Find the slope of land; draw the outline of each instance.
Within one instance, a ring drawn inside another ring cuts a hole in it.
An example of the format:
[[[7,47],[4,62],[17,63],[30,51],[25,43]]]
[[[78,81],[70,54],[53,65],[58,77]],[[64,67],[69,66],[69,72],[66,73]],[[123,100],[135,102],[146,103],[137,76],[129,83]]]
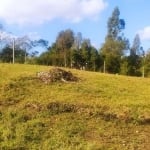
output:
[[[69,70],[80,79],[78,82],[68,82],[66,83],[60,82],[45,84],[37,78],[37,72],[51,69],[51,67],[38,66],[32,65],[4,64],[0,64],[0,149],[5,150],[9,149],[22,150],[30,149],[41,150],[70,150],[74,149],[79,150],[143,150],[149,150],[150,144],[150,79],[137,78],[133,77],[127,77],[116,75],[112,75],[76,70]]]

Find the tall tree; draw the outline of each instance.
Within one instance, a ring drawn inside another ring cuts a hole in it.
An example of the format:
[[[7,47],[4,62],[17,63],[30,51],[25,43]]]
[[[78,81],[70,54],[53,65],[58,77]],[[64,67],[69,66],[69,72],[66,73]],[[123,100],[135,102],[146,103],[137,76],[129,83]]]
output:
[[[72,30],[68,29],[64,31],[61,31],[58,35],[57,39],[56,40],[56,45],[58,48],[59,49],[60,49],[63,54],[64,58],[64,66],[66,67],[70,65],[70,63],[68,59],[67,58],[71,59],[69,58],[70,54],[70,50],[74,42],[74,34]]]
[[[144,67],[145,71],[144,69],[145,75],[145,76],[150,77],[150,49],[148,49],[146,55],[145,54],[144,59],[143,63],[144,61],[144,65],[145,69]]]
[[[97,48],[91,47],[90,56],[91,69],[94,71],[96,71],[98,68],[99,62],[97,61],[101,61],[99,59],[99,55],[97,50],[95,49]]]
[[[81,55],[82,61],[81,65],[82,69],[89,69],[90,65],[89,60],[90,62],[90,56],[91,44],[90,39],[86,38],[88,39],[84,39],[81,45]]]
[[[141,45],[140,38],[138,34],[136,34],[133,41],[133,44],[130,50],[130,54],[131,56],[140,55],[141,53]]]
[[[114,40],[118,40],[118,39],[120,36],[120,34],[123,28],[124,30],[125,26],[125,22],[124,19],[120,19],[119,16],[120,16],[120,12],[118,7],[115,7],[114,12],[113,10],[112,15],[108,20],[107,26],[108,30],[107,37],[105,38],[112,38]]]
[[[143,50],[141,46],[140,38],[138,34],[136,34],[134,38],[133,43],[130,49],[130,56],[128,58],[128,75],[137,76],[141,76],[141,74],[142,74],[140,69],[142,66],[142,58]]]
[[[120,12],[118,7],[116,7],[112,13],[112,16],[108,19],[107,28],[107,34],[105,39],[105,43],[103,45],[101,49],[101,54],[103,57],[104,61],[106,65],[106,71],[110,73],[118,73],[120,72],[121,58],[122,57],[127,46],[126,45],[126,41],[127,41],[125,37],[123,36],[122,31],[125,27],[125,23],[124,19],[120,19]]]
[[[79,50],[81,48],[82,40],[83,40],[82,37],[82,33],[80,32],[79,31],[75,37],[74,44],[75,49]]]

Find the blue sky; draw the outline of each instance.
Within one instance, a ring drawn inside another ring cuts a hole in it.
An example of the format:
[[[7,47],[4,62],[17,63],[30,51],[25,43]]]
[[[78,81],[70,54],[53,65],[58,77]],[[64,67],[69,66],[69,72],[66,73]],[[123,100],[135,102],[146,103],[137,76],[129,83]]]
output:
[[[50,45],[55,41],[59,31],[64,30],[70,28],[76,33],[81,32],[83,37],[91,39],[91,42],[95,47],[100,48],[105,39],[107,31],[107,21],[115,7],[118,6],[120,10],[120,18],[124,19],[126,23],[126,27],[124,31],[125,35],[130,41],[131,45],[135,35],[138,33],[141,39],[141,46],[143,46],[146,51],[150,46],[150,8],[150,0],[58,0],[12,0],[1,0],[0,7],[0,23],[3,24],[5,31],[10,32],[17,36],[21,36],[28,35],[33,38],[43,38],[49,41]]]

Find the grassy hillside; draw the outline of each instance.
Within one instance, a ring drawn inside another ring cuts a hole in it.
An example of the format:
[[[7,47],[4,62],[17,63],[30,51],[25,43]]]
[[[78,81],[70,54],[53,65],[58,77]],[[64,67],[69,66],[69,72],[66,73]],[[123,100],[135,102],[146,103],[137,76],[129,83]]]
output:
[[[119,150],[149,150],[150,146],[150,79],[137,78],[112,75],[75,70],[69,70],[75,75],[80,78],[80,81],[72,83],[53,83],[46,85],[36,78],[36,74],[37,72],[50,69],[50,67],[26,65],[22,65],[0,64],[0,150],[26,150],[30,149],[41,150]]]

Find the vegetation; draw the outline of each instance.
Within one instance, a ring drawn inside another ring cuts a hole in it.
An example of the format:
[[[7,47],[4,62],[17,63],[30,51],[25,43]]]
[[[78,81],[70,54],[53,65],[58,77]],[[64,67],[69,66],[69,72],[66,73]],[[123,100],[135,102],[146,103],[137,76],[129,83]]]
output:
[[[121,60],[122,56],[124,56],[124,51],[126,50],[127,46],[126,39],[122,36],[121,31],[125,28],[125,24],[124,20],[119,18],[120,12],[118,8],[119,7],[116,7],[113,12],[111,17],[109,18],[107,26],[108,30],[107,36],[106,37],[105,42],[102,47],[101,52],[105,62],[106,62],[106,66],[105,68],[107,72],[114,73],[118,73],[120,72]]]
[[[28,36],[18,37],[13,37],[9,34],[5,37],[0,35],[0,112],[0,150],[77,150],[149,150],[150,146],[150,79],[146,78],[130,77],[131,76],[137,76],[150,77],[150,51],[145,51],[141,45],[139,34],[135,35],[132,45],[123,33],[125,29],[126,24],[125,20],[120,17],[121,13],[118,7],[115,7],[111,15],[108,19],[107,26],[107,32],[104,43],[100,49],[95,48],[91,43],[89,38],[83,38],[81,32],[75,33],[70,29],[60,31],[53,44],[48,47],[48,43],[45,39],[31,40]],[[47,50],[38,55],[38,51],[30,51],[37,46],[42,46]],[[0,34],[4,32],[0,24]],[[11,64],[15,59],[16,64]],[[110,74],[104,74],[105,72]]]
[[[74,149],[78,150],[83,149],[88,150],[94,150],[99,149],[103,150],[107,149],[114,150],[131,150],[135,149],[140,150],[149,150],[150,144],[149,138],[150,134],[150,79],[146,78],[128,77],[116,75],[103,74],[94,72],[82,71],[71,69],[72,74],[73,74],[81,80],[74,82],[56,82],[48,84],[44,84],[41,80],[38,79],[36,74],[41,71],[47,71],[51,69],[51,67],[33,65],[5,64],[0,64],[0,149],[4,150],[15,149],[35,149],[52,150],[50,149],[63,150],[61,149],[69,150]]]
[[[91,43],[89,38],[83,38],[81,32],[75,33],[70,29],[63,30],[59,32],[53,44],[48,47],[48,41],[41,39],[36,41],[32,41],[29,37],[25,36],[16,38],[15,41],[15,62],[19,63],[23,63],[34,64],[55,66],[73,68],[90,71],[105,72],[113,74],[120,74],[130,76],[139,76],[148,77],[150,76],[149,61],[149,54],[148,50],[144,50],[140,42],[140,38],[138,34],[135,37],[130,47],[130,41],[125,36],[123,32],[125,29],[126,24],[125,20],[120,17],[121,15],[119,8],[115,7],[111,15],[108,19],[107,26],[107,32],[104,43],[100,49],[95,48]],[[12,57],[12,43],[10,43],[10,39],[6,38],[0,40],[1,45],[0,56],[0,62],[12,62],[13,58]],[[37,46],[43,46],[47,49],[38,56],[38,51],[30,51]]]

